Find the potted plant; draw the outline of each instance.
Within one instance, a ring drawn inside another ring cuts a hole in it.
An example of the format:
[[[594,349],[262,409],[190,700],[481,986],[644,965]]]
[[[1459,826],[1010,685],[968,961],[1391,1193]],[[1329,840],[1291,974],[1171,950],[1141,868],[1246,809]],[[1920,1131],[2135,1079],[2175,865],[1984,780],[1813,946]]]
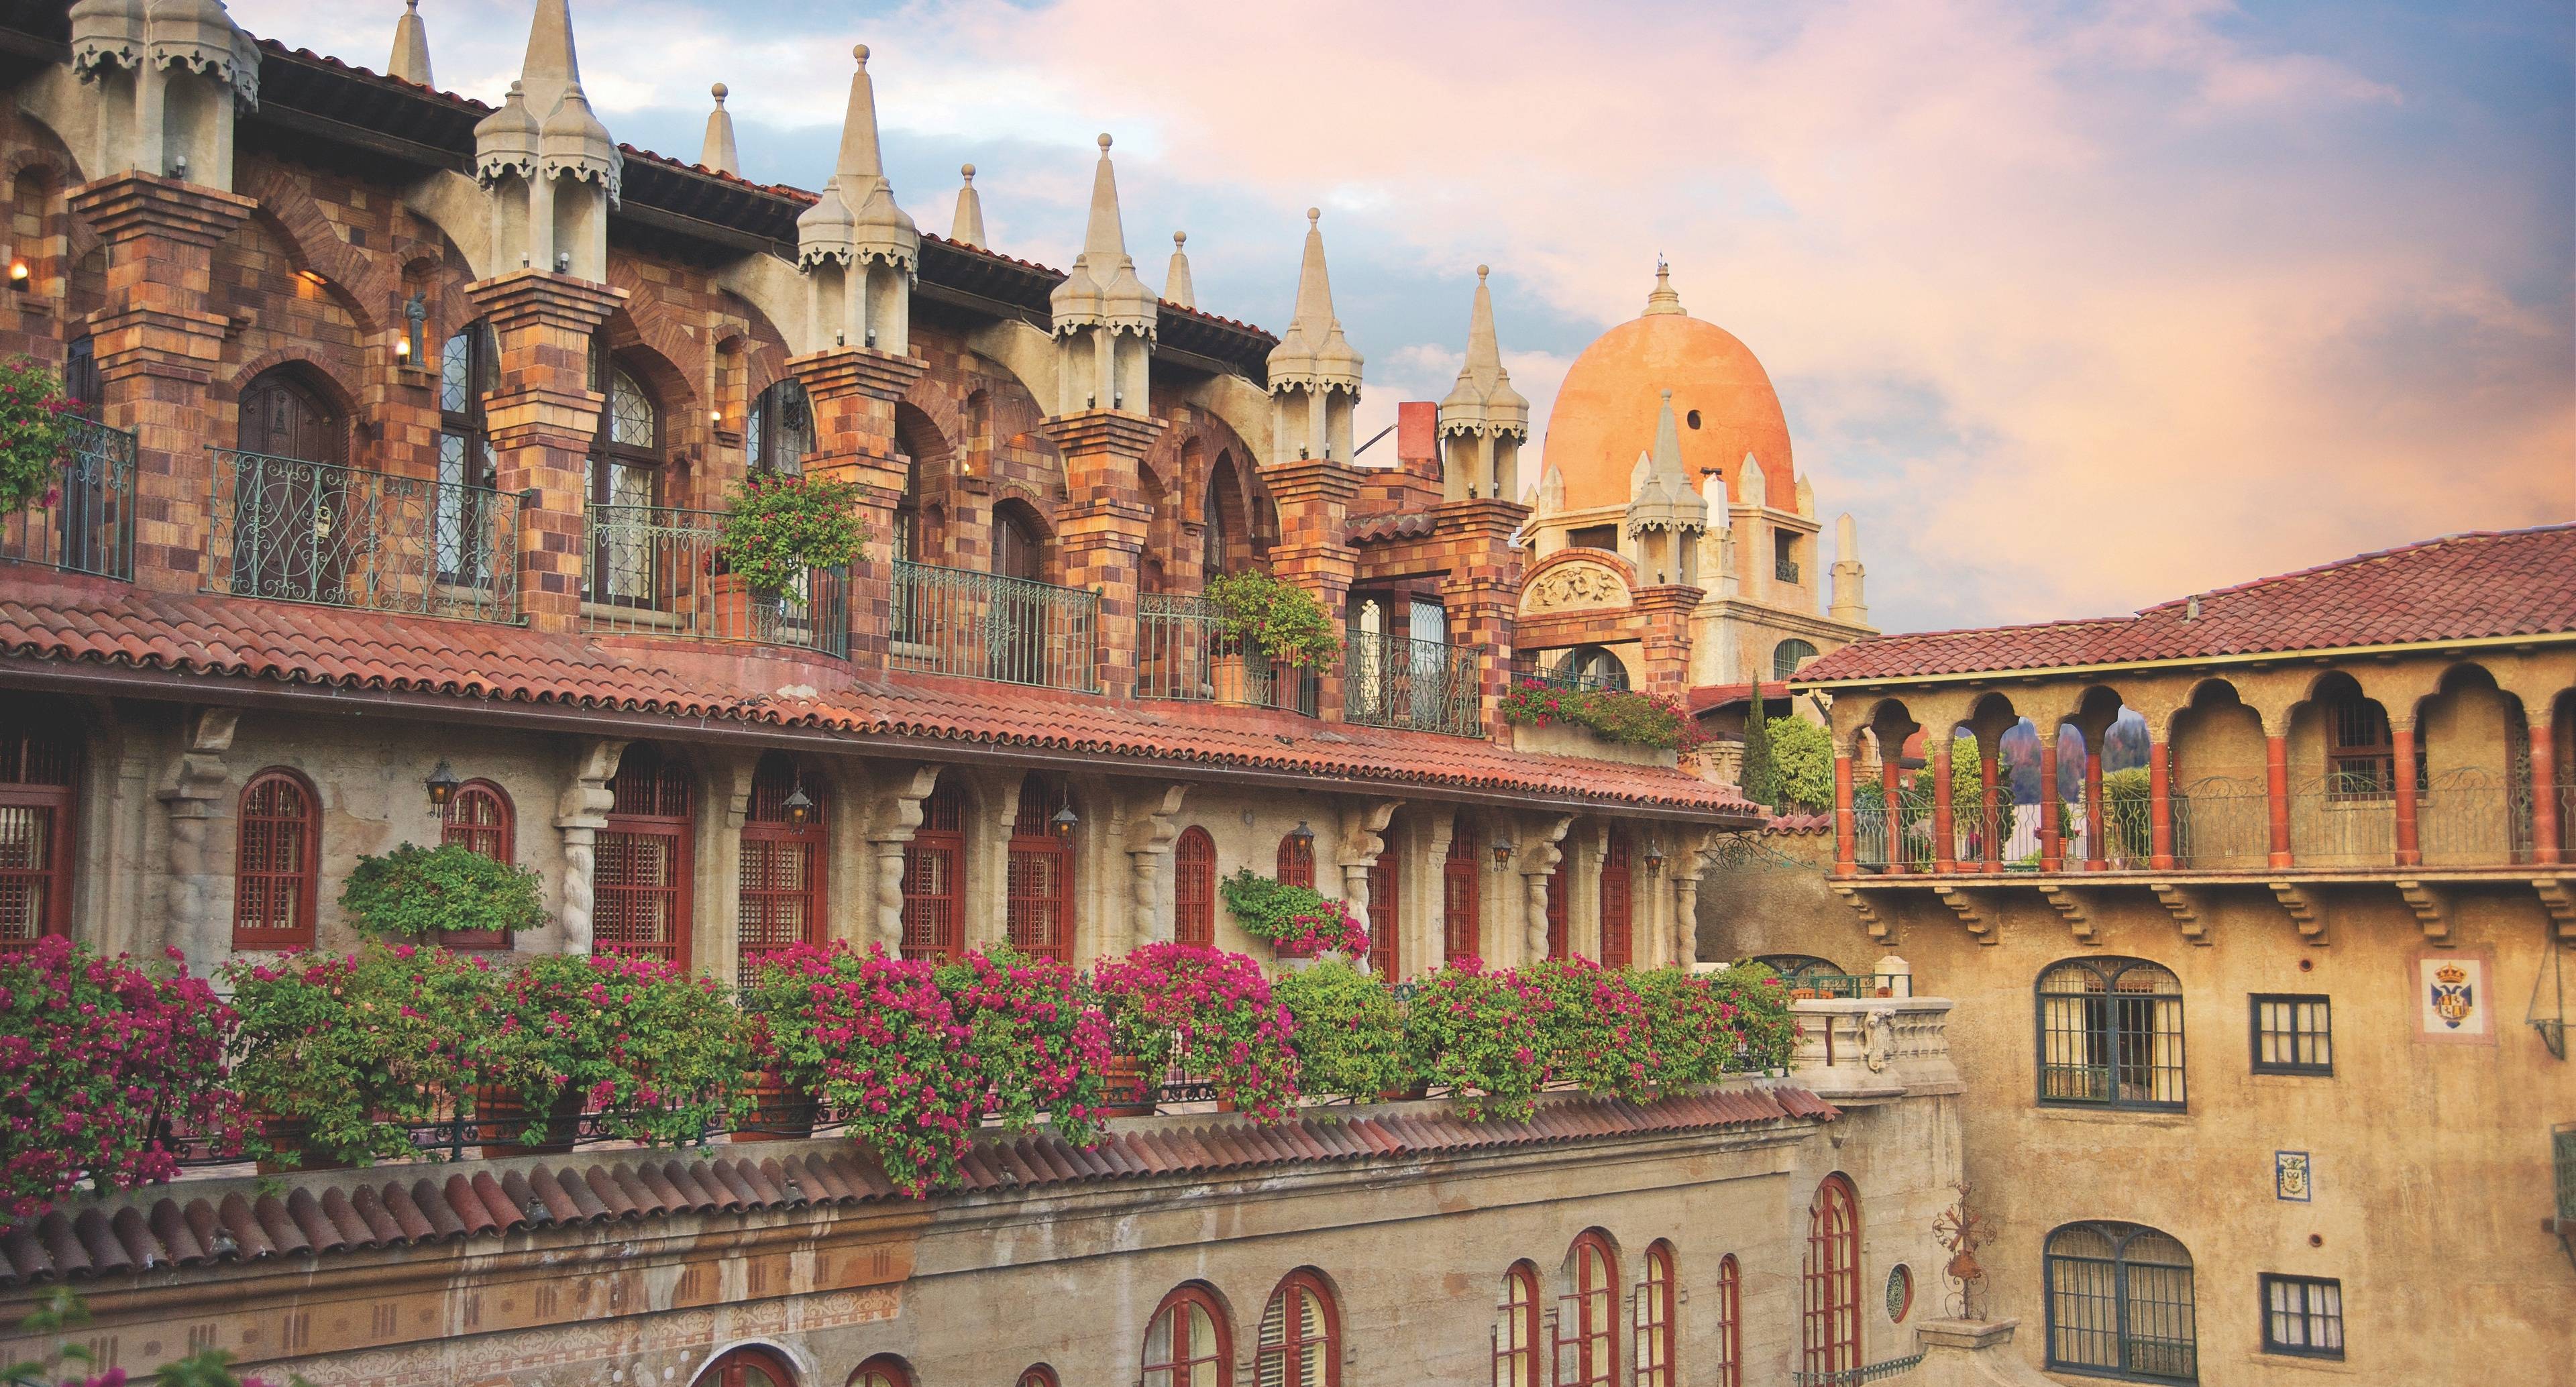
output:
[[[0,955],[0,1073],[10,1077],[0,1085],[0,1194],[13,1218],[36,1218],[84,1184],[101,1194],[173,1178],[178,1161],[166,1138],[175,1131],[198,1137],[220,1152],[240,1149],[245,1136],[242,1106],[223,1085],[225,1039],[233,1014],[203,979],[190,976],[177,949],[167,951],[174,966],[148,966],[124,954],[104,958],[57,935]]]
[[[674,962],[638,956],[538,954],[501,982],[491,1023],[469,1046],[468,1061],[478,1078],[476,1102],[486,1156],[567,1149],[580,1133],[585,1112],[597,1113],[596,1134],[654,1145],[701,1144],[713,1129],[748,1107],[753,1056],[747,1026],[717,983],[692,976]]]
[[[937,983],[935,963],[891,957],[878,945],[861,954],[838,940],[829,946],[797,946],[765,962],[759,992],[770,1059],[790,1086],[809,1087],[847,1124],[850,1135],[873,1149],[891,1184],[916,1197],[956,1182],[958,1165],[985,1107],[985,1077],[969,1045],[969,1030]]]
[[[372,944],[354,954],[302,954],[273,962],[239,961],[224,972],[237,1016],[231,1082],[259,1122],[253,1149],[264,1169],[336,1167],[416,1154],[413,1128],[454,1116],[467,1095],[455,1089],[466,1041],[488,1022],[496,981],[485,959],[412,946]]]
[[[540,880],[533,871],[485,856],[458,842],[425,848],[406,842],[384,855],[360,855],[347,876],[339,902],[357,930],[384,938],[433,943],[477,931],[501,939],[545,924]]]
[[[1304,669],[1322,667],[1342,651],[1342,636],[1320,603],[1302,588],[1257,570],[1217,576],[1206,583],[1203,596],[1213,605],[1233,656],[1242,657],[1257,649],[1275,665]]]
[[[1230,912],[1247,933],[1272,944],[1278,958],[1284,961],[1310,960],[1328,953],[1363,958],[1369,945],[1366,931],[1341,903],[1329,900],[1311,888],[1285,884],[1245,868],[1221,882],[1220,890]]]
[[[1213,1083],[1218,1099],[1265,1121],[1280,1121],[1298,1094],[1294,1056],[1288,1045],[1294,1022],[1253,960],[1241,954],[1175,943],[1153,943],[1125,957],[1102,961],[1093,971],[1094,986],[1110,1001],[1119,1051],[1135,1057],[1146,1076],[1159,1075],[1175,1064]]]
[[[1578,689],[1561,687],[1535,677],[1516,678],[1497,706],[1502,721],[1517,728],[1545,729],[1559,724],[1582,728],[1598,741],[1687,755],[1692,754],[1712,738],[1676,699],[1619,689]],[[1531,745],[1524,750],[1548,750],[1544,745]]]
[[[968,1032],[968,1045],[986,1082],[984,1115],[1012,1131],[1026,1131],[1042,1119],[1065,1141],[1086,1148],[1099,1142],[1113,1048],[1111,1023],[1087,994],[1079,974],[1066,963],[1025,957],[1005,947],[975,951],[937,968],[933,977]]]
[[[1415,1086],[1406,1062],[1403,1013],[1393,991],[1382,982],[1340,961],[1327,961],[1276,981],[1273,994],[1288,1010],[1293,1023],[1291,1042],[1301,1089],[1308,1093],[1328,1093],[1363,1102],[1409,1093]]]
[[[76,406],[62,395],[58,376],[23,354],[0,364],[0,516],[10,515],[33,504],[55,505],[77,415]]]
[[[729,498],[729,507],[718,528],[717,555],[729,576],[750,593],[772,603],[795,588],[811,570],[848,568],[862,560],[870,535],[859,509],[864,497],[857,483],[816,476],[763,473],[752,474]]]
[[[1407,1071],[1432,1083],[1450,1088],[1456,1108],[1469,1120],[1525,1120],[1535,1109],[1535,1094],[1548,1080],[1550,1051],[1542,1025],[1543,996],[1509,971],[1486,971],[1478,960],[1466,959],[1440,968],[1418,981],[1405,1011],[1405,1046]]]

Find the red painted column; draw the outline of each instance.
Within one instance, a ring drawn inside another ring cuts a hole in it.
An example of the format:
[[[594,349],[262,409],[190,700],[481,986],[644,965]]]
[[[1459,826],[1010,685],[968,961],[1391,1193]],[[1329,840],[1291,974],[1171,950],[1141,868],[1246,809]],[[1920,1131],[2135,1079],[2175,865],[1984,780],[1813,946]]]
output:
[[[1933,833],[1934,841],[1934,872],[1942,874],[1956,872],[1953,820],[1952,762],[1951,739],[1944,736],[1932,746],[1931,765],[1935,781]]]
[[[1981,792],[1983,872],[1997,875],[2002,869],[2002,858],[2006,800],[2000,781],[2000,745],[1990,748],[1980,741]]]
[[[1881,783],[1887,836],[1888,873],[1903,873],[1909,870],[1905,856],[1904,825],[1900,816],[1902,803],[1899,783],[1902,741],[1891,756],[1882,741]]]
[[[2041,799],[2040,808],[2041,870],[2045,873],[2057,873],[2063,869],[2063,854],[2061,836],[2061,802],[2058,778],[2057,737],[2052,733],[2041,737],[2039,771]]]
[[[2534,797],[2534,855],[2537,863],[2554,864],[2563,860],[2559,806],[2560,791],[2554,747],[2554,730],[2548,707],[2544,706],[2530,715],[2530,741]]]
[[[2149,747],[2151,838],[2151,864],[2157,870],[2172,869],[2175,865],[2170,792],[2169,746],[2161,741],[2151,741]]]
[[[2084,866],[2087,871],[2107,870],[2107,825],[2104,818],[2104,799],[2102,781],[2102,761],[2096,736],[2087,736],[2084,772],[2084,789],[2087,820],[2087,851]]]
[[[1838,750],[1834,758],[1834,780],[1836,847],[1835,873],[1839,876],[1856,875],[1856,835],[1853,815],[1854,775],[1852,761],[1848,752]]]
[[[2395,861],[2398,866],[2413,866],[2421,863],[2416,785],[2417,750],[2412,724],[2400,725],[2392,721],[2391,727],[2394,762]]]
[[[2267,736],[2266,788],[2270,838],[2269,865],[2273,867],[2288,867],[2294,864],[2290,836],[2290,808],[2288,800],[2288,738],[2284,735]]]

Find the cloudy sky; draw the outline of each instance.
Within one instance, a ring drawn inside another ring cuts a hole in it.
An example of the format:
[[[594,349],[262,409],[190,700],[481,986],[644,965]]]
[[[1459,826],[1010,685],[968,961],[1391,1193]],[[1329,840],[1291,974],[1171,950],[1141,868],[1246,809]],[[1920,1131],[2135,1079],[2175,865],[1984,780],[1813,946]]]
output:
[[[1743,337],[1772,372],[1821,511],[1858,515],[1876,624],[1902,630],[2105,613],[2438,533],[2576,519],[2576,8],[2560,3],[1875,0],[1799,4],[1124,0],[873,3],[574,0],[586,89],[622,142],[694,158],[713,81],[729,82],[748,176],[812,187],[829,171],[854,40],[871,44],[895,192],[927,230],[947,230],[960,161],[975,162],[995,248],[1061,267],[1078,243],[1095,133],[1114,131],[1130,251],[1158,284],[1173,228],[1186,228],[1201,306],[1278,329],[1288,317],[1305,206],[1321,205],[1341,317],[1369,365],[1363,437],[1407,398],[1439,398],[1458,367],[1475,264],[1492,262],[1505,359],[1542,420],[1560,376],[1587,340],[1640,308],[1660,251],[1690,309]],[[423,0],[440,86],[494,101],[518,66],[531,0]],[[399,3],[232,0],[255,33],[381,67]]]

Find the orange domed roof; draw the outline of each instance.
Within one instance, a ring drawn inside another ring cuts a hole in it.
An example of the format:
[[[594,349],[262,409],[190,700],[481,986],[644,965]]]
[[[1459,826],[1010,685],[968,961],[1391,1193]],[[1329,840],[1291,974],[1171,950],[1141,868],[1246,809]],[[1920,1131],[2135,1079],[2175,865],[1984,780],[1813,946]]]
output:
[[[1626,505],[1630,498],[1632,473],[1639,455],[1653,447],[1662,391],[1672,390],[1684,469],[1696,486],[1710,469],[1723,472],[1733,500],[1743,503],[1741,464],[1748,452],[1758,459],[1765,475],[1767,505],[1795,509],[1796,481],[1784,413],[1764,367],[1740,340],[1717,325],[1686,315],[1667,284],[1658,289],[1644,315],[1608,330],[1586,348],[1570,368],[1554,401],[1543,442],[1545,465],[1562,472],[1568,509]]]

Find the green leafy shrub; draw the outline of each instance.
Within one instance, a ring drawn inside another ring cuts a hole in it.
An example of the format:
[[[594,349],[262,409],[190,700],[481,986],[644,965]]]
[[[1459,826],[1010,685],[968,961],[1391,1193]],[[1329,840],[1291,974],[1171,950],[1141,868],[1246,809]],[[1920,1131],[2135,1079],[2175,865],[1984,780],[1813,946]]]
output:
[[[1544,1013],[1550,1000],[1510,972],[1488,972],[1472,959],[1438,969],[1419,981],[1405,1013],[1405,1063],[1413,1078],[1450,1088],[1458,1111],[1470,1121],[1526,1119],[1535,1109],[1535,1094],[1550,1078],[1547,1062],[1551,1046]]]
[[[846,568],[860,561],[871,536],[857,509],[863,498],[858,484],[819,477],[757,473],[729,498],[729,509],[719,527],[718,554],[728,569],[757,593],[774,596],[789,591],[812,569]]]
[[[530,931],[545,924],[539,877],[532,871],[484,856],[457,842],[426,849],[406,842],[386,855],[361,855],[347,876],[339,903],[362,933],[422,940],[448,931]]]
[[[486,1084],[514,1091],[531,1120],[524,1139],[545,1140],[544,1120],[562,1095],[576,1094],[604,1118],[598,1125],[605,1135],[657,1145],[702,1144],[716,1125],[751,1111],[755,1056],[750,1028],[717,982],[692,976],[673,962],[637,956],[544,954],[503,978],[490,1026],[468,1046],[468,1062]]]
[[[1344,962],[1326,961],[1273,982],[1273,995],[1286,1006],[1295,1025],[1290,1044],[1296,1057],[1301,1089],[1310,1093],[1330,1093],[1365,1103],[1409,1083],[1403,1012],[1390,987]]]
[[[1340,907],[1311,888],[1286,884],[1244,868],[1220,882],[1220,891],[1230,913],[1254,937],[1270,942],[1293,938],[1304,932],[1315,918],[1339,912]]]
[[[0,364],[0,517],[57,495],[63,467],[70,453],[72,431],[76,417],[74,404],[63,396],[58,375],[29,358],[20,355]]]
[[[1238,649],[1257,648],[1274,660],[1297,668],[1314,668],[1328,663],[1342,648],[1342,637],[1320,603],[1304,589],[1257,570],[1217,576],[1206,583],[1203,595],[1216,607],[1224,634],[1239,642]]]
[[[1769,966],[1749,960],[1702,976],[1722,1009],[1720,1018],[1735,1029],[1733,1053],[1725,1058],[1724,1070],[1757,1073],[1789,1066],[1796,1043],[1796,1024],[1790,1010],[1789,988]]]
[[[1826,729],[1803,718],[1788,716],[1764,720],[1779,808],[1823,812],[1833,803],[1833,762],[1831,734]]]

